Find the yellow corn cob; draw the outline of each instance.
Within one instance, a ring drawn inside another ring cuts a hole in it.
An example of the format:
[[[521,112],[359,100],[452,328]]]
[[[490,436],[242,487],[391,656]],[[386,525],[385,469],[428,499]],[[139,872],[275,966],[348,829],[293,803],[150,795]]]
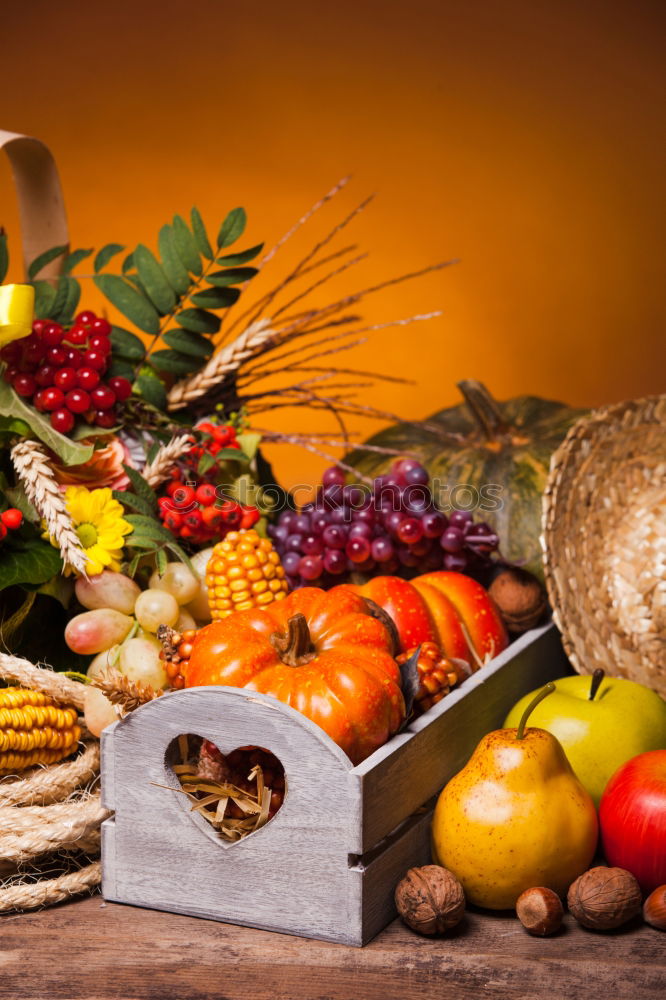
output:
[[[72,707],[60,707],[49,696],[37,691],[12,687],[0,690],[0,775],[17,772],[38,764],[50,764],[69,756],[75,749],[82,731],[77,724],[77,710]]]
[[[228,533],[223,541],[215,546],[206,571],[206,583],[212,620],[225,618],[233,612],[254,607],[263,607],[286,596],[289,589],[284,570],[270,540],[259,536],[255,529]]]

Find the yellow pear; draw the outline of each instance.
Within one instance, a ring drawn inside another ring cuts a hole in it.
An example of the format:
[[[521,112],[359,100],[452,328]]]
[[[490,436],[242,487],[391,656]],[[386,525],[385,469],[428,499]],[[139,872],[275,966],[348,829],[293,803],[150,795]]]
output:
[[[470,902],[491,909],[513,908],[520,893],[531,887],[545,885],[564,897],[570,884],[589,867],[597,846],[598,828],[597,815],[591,797],[575,775],[558,740],[545,730],[525,727],[528,715],[538,702],[556,688],[550,683],[536,696],[525,711],[518,728],[495,730],[482,739],[466,766],[451,779],[439,796],[433,819],[433,851],[436,861],[458,877]]]

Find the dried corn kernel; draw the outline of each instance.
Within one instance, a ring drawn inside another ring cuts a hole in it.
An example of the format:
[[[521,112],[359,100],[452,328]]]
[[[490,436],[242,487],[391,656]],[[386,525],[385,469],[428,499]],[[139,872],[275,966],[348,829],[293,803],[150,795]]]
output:
[[[77,723],[77,710],[72,707],[61,707],[48,696],[40,692],[14,687],[0,690],[0,775],[14,773],[38,764],[49,764],[69,756],[75,748],[81,735],[81,730]]]
[[[215,546],[207,567],[206,578],[212,619],[222,619],[235,612],[257,606],[261,607],[284,598],[289,590],[284,570],[270,540],[259,536],[255,529],[228,533],[224,540]]]

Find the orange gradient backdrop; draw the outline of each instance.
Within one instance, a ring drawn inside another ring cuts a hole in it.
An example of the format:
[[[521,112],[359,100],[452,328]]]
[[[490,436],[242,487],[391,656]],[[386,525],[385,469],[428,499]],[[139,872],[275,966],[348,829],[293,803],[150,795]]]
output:
[[[224,0],[123,0],[102,4],[5,1],[3,5],[0,71],[3,99],[1,126],[42,138],[55,154],[64,187],[73,246],[154,243],[160,225],[195,202],[213,227],[237,203],[247,207],[249,224],[244,246],[264,239],[269,246],[336,180],[351,170],[355,179],[314,225],[284,248],[271,273],[276,276],[366,193],[379,195],[345,235],[371,255],[330,289],[333,296],[451,257],[461,258],[456,266],[406,285],[395,286],[367,300],[363,317],[378,322],[442,308],[439,320],[382,333],[339,363],[403,374],[416,384],[366,389],[363,400],[415,419],[456,401],[456,379],[480,377],[500,399],[526,392],[588,406],[664,390],[663,206],[660,202],[666,159],[663,137],[663,4],[641,0],[632,4],[554,0],[481,0],[460,4],[447,0],[229,3]],[[324,463],[290,446],[270,449],[278,476],[287,485],[316,479]],[[10,233],[14,280],[20,279],[18,222],[8,164],[0,163],[1,221]],[[315,426],[301,411],[279,410],[261,423],[286,430]],[[365,435],[375,426],[357,420],[354,427]],[[101,302],[92,289],[85,302],[94,306]]]

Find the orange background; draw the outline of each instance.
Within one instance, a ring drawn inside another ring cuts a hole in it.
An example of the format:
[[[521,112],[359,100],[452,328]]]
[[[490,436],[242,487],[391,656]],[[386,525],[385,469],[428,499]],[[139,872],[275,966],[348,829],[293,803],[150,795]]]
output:
[[[454,3],[448,0],[227,3],[219,0],[123,0],[102,4],[7,1],[3,4],[0,73],[3,98],[2,127],[42,138],[55,155],[63,181],[73,246],[153,243],[160,225],[195,202],[214,231],[228,209],[242,203],[250,215],[244,246],[264,239],[269,246],[336,180],[351,170],[355,180],[319,220],[284,249],[274,276],[369,191],[380,195],[346,234],[372,256],[330,290],[331,297],[452,256],[462,259],[458,266],[368,298],[363,314],[372,323],[442,308],[441,319],[380,334],[339,363],[402,373],[417,384],[368,389],[364,400],[416,419],[457,400],[456,379],[480,377],[500,399],[527,392],[587,406],[664,390],[663,205],[659,200],[666,166],[663,139],[663,4],[525,0]],[[277,473],[286,486],[316,478],[325,463],[292,447],[271,449]],[[18,225],[8,165],[3,158],[0,172],[1,220],[12,239],[14,280],[20,279]],[[287,430],[314,426],[298,411],[281,411],[261,423]],[[373,427],[356,420],[363,434]],[[93,291],[85,303],[100,304]]]

